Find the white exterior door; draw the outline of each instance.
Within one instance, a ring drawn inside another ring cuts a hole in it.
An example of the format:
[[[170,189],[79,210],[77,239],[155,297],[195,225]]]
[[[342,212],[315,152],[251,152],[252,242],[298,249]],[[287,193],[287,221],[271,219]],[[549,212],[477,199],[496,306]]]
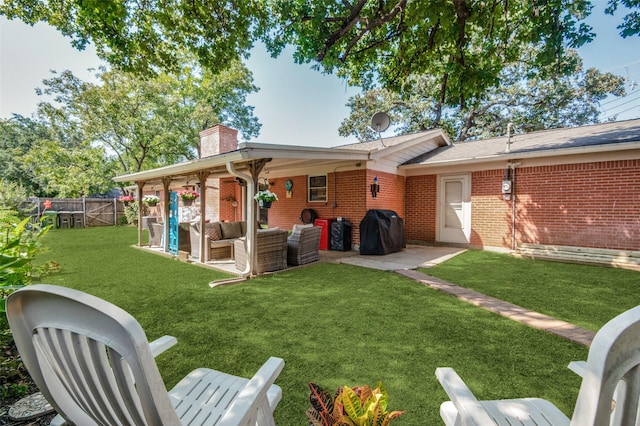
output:
[[[439,179],[438,201],[439,199],[438,220],[438,241],[443,242],[468,244],[470,241],[471,219],[470,186],[470,175],[456,175],[454,176],[440,176]]]

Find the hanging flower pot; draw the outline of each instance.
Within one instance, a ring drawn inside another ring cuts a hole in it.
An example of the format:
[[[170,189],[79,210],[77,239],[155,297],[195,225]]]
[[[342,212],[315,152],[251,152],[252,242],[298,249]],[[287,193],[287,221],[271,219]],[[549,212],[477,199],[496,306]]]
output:
[[[278,201],[277,194],[273,193],[268,190],[260,191],[253,197],[258,203],[260,208],[270,208],[273,201]]]
[[[145,195],[143,198],[143,202],[149,206],[150,207],[155,207],[158,203],[160,198],[154,195]]]
[[[183,206],[188,206],[192,205],[193,201],[197,199],[200,195],[200,194],[192,190],[188,190],[184,191],[178,192],[183,202]]]
[[[120,200],[126,206],[135,201],[134,197],[130,195],[123,195],[118,198],[119,202]]]

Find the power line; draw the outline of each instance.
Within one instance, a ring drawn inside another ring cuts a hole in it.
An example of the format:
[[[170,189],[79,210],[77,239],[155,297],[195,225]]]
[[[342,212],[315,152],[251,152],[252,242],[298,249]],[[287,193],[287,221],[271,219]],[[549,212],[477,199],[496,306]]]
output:
[[[609,110],[618,108],[624,105],[640,100],[640,92],[637,92],[634,94],[639,95],[635,97],[635,98],[627,100],[627,101],[609,108],[606,108],[609,109]]]

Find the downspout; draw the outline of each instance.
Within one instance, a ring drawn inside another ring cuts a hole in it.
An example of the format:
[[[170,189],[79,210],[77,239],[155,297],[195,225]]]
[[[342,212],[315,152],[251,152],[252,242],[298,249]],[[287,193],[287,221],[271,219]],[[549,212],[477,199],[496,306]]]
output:
[[[245,270],[240,273],[245,278],[250,275],[254,264],[254,251],[253,246],[257,235],[255,209],[255,204],[251,198],[251,194],[255,194],[255,182],[253,177],[248,174],[237,171],[233,163],[227,161],[226,165],[227,171],[233,176],[241,178],[247,182],[246,192],[243,192],[244,198],[243,203],[243,207],[247,209],[247,214],[245,218],[246,222],[246,233],[247,233],[245,241],[247,248],[247,260]]]
[[[138,247],[142,247],[143,221],[142,195],[144,186],[145,186],[145,181],[137,182],[137,194],[138,214]]]

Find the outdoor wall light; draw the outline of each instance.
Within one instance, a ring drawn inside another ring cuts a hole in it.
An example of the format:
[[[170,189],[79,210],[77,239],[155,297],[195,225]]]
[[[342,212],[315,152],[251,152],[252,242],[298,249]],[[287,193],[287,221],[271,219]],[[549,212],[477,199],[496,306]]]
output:
[[[373,198],[375,199],[377,197],[377,193],[380,192],[380,187],[378,183],[378,178],[376,175],[373,180],[373,184],[370,185],[370,189],[372,197]]]

